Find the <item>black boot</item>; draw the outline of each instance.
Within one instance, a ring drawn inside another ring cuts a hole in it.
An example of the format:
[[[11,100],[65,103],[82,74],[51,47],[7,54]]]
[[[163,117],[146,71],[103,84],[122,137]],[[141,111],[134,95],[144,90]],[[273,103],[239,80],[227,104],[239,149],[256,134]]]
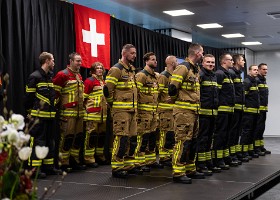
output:
[[[126,178],[128,176],[128,172],[124,170],[121,170],[117,171],[112,171],[112,176],[116,178]]]
[[[173,177],[173,181],[177,183],[190,184],[192,183],[192,179],[184,175],[185,176],[180,176],[176,177],[176,176]]]

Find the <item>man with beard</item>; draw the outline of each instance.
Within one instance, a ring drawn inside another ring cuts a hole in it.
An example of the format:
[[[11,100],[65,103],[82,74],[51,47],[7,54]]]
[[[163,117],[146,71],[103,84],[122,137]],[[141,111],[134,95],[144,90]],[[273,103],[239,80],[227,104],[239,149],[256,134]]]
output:
[[[154,70],[157,66],[157,62],[155,54],[152,52],[148,52],[143,56],[143,60],[146,64],[143,70],[136,74],[136,82],[138,90],[138,105],[137,128],[137,146],[135,150],[135,159],[137,160],[143,171],[148,172],[150,171],[150,166],[158,166],[158,163],[156,163],[156,154],[155,150],[156,146],[156,139],[157,117],[157,113],[158,87],[158,78]]]
[[[185,61],[177,66],[172,75],[169,87],[168,92],[171,97],[175,102],[173,109],[175,138],[175,143],[173,151],[172,163],[173,173],[173,181],[181,183],[189,184],[192,182],[192,178],[205,178],[203,174],[196,171],[195,163],[196,143],[198,132],[198,114],[200,99],[199,74],[199,67],[197,63],[201,62],[203,55],[203,47],[198,44],[191,44],[188,50],[188,56]]]
[[[107,75],[106,80],[106,84],[103,89],[104,95],[107,101],[110,105],[112,109],[113,129],[114,138],[111,163],[112,169],[112,176],[119,178],[126,178],[130,172],[133,172],[135,165],[135,161],[133,157],[128,155],[127,153],[129,150],[129,141],[131,137],[136,136],[137,132],[136,116],[137,110],[137,90],[135,80],[135,68],[132,64],[136,57],[136,48],[131,44],[125,44],[122,49],[122,56],[118,63],[111,67]]]
[[[58,156],[55,156],[55,145],[54,147],[55,139],[55,129],[54,131],[55,123],[55,119],[56,111],[55,106],[56,102],[54,85],[52,79],[53,75],[54,63],[54,58],[52,54],[47,52],[42,52],[39,57],[41,68],[35,71],[29,76],[26,87],[25,107],[28,112],[30,119],[29,127],[32,127],[30,131],[31,139],[31,143],[32,153],[27,165],[31,168],[36,167],[40,167],[41,171],[38,174],[38,178],[43,178],[47,175],[52,175],[62,173],[54,168],[55,161],[53,160]],[[35,147],[38,146],[45,146],[49,148],[48,154],[46,158],[42,160],[38,159],[35,153]],[[36,119],[39,119],[37,124]]]

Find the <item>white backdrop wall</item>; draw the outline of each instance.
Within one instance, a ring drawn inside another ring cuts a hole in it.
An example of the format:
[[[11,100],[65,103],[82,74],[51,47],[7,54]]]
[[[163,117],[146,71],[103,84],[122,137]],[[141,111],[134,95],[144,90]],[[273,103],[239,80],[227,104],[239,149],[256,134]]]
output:
[[[269,106],[268,108],[269,110],[267,114],[267,121],[266,125],[265,136],[280,136],[280,66],[279,68],[280,62],[280,50],[276,51],[255,52],[255,64],[266,63],[268,66],[268,70],[267,81],[269,88]]]

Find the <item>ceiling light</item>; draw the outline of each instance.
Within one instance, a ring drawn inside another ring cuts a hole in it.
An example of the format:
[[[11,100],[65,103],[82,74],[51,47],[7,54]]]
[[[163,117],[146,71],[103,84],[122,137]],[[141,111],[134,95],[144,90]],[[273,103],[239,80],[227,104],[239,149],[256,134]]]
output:
[[[176,10],[164,11],[162,12],[170,15],[173,16],[191,15],[195,14],[194,13],[189,11],[185,9],[180,9],[182,10]]]
[[[263,43],[256,41],[252,42],[242,42],[243,45],[260,45]]]
[[[242,34],[238,33],[233,33],[235,34],[223,34],[222,36],[226,38],[235,38],[246,37]]]
[[[208,24],[199,24],[196,26],[203,28],[203,29],[214,28],[222,28],[223,26],[217,23],[210,23]]]

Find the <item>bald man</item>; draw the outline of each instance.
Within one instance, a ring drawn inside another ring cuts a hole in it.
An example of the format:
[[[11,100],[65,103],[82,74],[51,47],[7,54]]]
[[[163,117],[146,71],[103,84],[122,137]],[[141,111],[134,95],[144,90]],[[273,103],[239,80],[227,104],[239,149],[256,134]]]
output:
[[[177,59],[175,56],[169,55],[171,56],[167,56],[166,61],[165,59],[166,66],[164,71],[160,73],[158,81],[159,85],[158,107],[159,121],[160,136],[159,145],[159,154],[160,162],[165,164],[170,163],[171,156],[173,152],[174,138],[173,117],[172,113],[173,113],[173,102],[168,94],[168,86],[170,82],[171,77],[174,70],[178,64]]]

